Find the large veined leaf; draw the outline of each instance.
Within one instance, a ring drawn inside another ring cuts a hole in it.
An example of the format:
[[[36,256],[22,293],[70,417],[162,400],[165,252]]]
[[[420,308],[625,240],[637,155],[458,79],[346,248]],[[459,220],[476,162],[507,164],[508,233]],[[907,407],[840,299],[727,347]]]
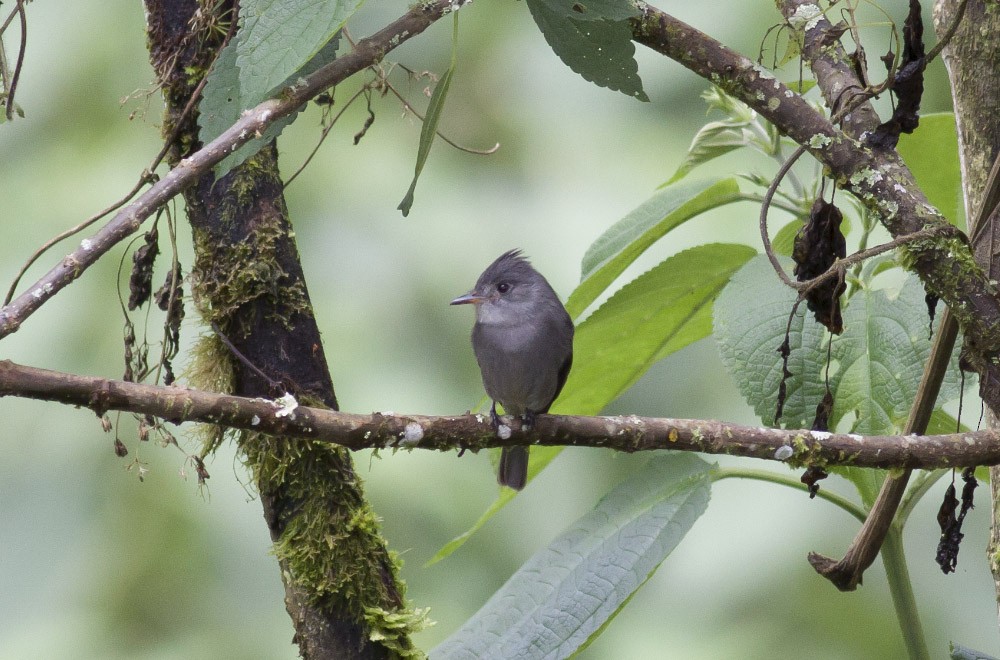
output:
[[[585,647],[645,582],[682,539],[705,510],[709,499],[711,466],[693,454],[676,453],[654,459],[603,498],[593,510],[577,521],[545,548],[526,562],[469,621],[428,655],[436,660],[565,658]]]
[[[680,225],[706,211],[738,200],[740,191],[736,179],[730,177],[672,185],[661,190],[606,230],[588,249],[581,263],[581,283],[567,301],[567,309],[575,319],[630,265],[655,242]]]
[[[741,393],[766,426],[774,425],[778,389],[782,374],[782,365],[778,349],[784,340],[789,315],[797,294],[780,282],[766,256],[761,255],[747,263],[732,279],[716,300],[714,308],[714,334],[722,360]],[[786,381],[787,393],[781,424],[788,428],[810,428],[817,408],[825,392],[822,375],[826,357],[823,347],[824,329],[807,313],[803,304],[792,321],[789,334],[791,352],[787,366],[793,375]],[[790,271],[791,260],[781,259],[783,266]]]
[[[844,334],[834,340],[832,354],[839,367],[830,380],[836,394],[831,424],[835,424],[849,412],[856,416],[851,430],[861,434],[891,434],[901,432],[917,390],[924,366],[930,354],[931,341],[928,335],[928,320],[923,287],[915,276],[909,275],[899,291],[863,287],[850,298],[844,312]],[[951,366],[941,386],[939,400],[946,401],[957,397],[959,386],[957,356],[953,356]]]
[[[632,30],[627,18],[639,15],[637,10],[628,0],[600,0],[596,2],[576,2],[572,0],[527,0],[530,12],[551,48],[567,66],[590,82],[645,101],[649,100],[642,87],[642,82],[638,75],[638,66],[634,58],[635,47],[632,41]]]
[[[586,415],[597,414],[630,386],[657,361],[710,333],[712,302],[732,274],[756,253],[752,248],[740,245],[710,244],[688,250],[668,259],[621,289],[577,329],[574,344],[574,365],[564,390],[551,409],[552,413]],[[497,499],[471,528],[445,545],[429,560],[428,565],[435,563],[455,551],[516,495],[512,490],[502,489]],[[530,455],[528,476],[529,481],[562,451],[562,447],[532,447]]]
[[[952,223],[961,228],[965,227],[962,198],[962,185],[957,140],[957,134],[954,115],[950,112],[921,115],[918,129],[911,134],[901,134],[898,146],[898,151],[910,169],[927,198]]]
[[[239,84],[244,99],[261,101],[292,77],[300,74],[302,68],[316,56],[335,36],[364,0],[242,0],[240,4],[241,25],[237,42],[237,64],[239,71]]]
[[[237,62],[238,33],[221,52],[208,76],[199,107],[200,140],[205,144],[216,138],[238,120],[244,110],[254,107],[265,99],[265,95],[251,96],[241,90]],[[216,176],[221,177],[256,153],[266,144],[277,137],[298,115],[297,111],[272,123],[260,137],[256,137],[222,160],[215,168]],[[335,59],[339,39],[335,37],[328,42],[294,77],[309,75],[319,68]]]
[[[709,334],[711,330],[711,312],[713,301],[729,280],[756,253],[751,247],[729,244],[709,244],[690,249],[675,255],[623,287],[579,326],[574,345],[576,358],[566,386],[552,411],[576,414],[596,414],[634,383],[659,359]]]

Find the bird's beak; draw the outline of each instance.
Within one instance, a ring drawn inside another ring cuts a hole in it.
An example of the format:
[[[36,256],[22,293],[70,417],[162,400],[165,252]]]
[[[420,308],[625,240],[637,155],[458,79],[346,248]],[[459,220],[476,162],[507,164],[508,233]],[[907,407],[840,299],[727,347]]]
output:
[[[460,296],[451,301],[449,305],[472,304],[478,304],[486,302],[487,298],[471,292],[470,293]]]

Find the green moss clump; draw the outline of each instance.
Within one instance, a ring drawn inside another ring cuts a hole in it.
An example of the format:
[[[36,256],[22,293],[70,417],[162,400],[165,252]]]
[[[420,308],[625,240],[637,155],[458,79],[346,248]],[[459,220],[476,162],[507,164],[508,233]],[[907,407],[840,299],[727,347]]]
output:
[[[281,535],[274,545],[274,553],[289,573],[289,578],[319,606],[342,612],[365,612],[364,619],[371,639],[391,649],[401,657],[418,657],[422,654],[411,646],[408,635],[428,625],[426,611],[408,608],[405,599],[405,583],[395,578],[400,564],[398,557],[389,552],[380,532],[380,519],[361,495],[361,485],[351,466],[347,450],[319,442],[284,439],[246,431],[240,441],[247,463],[261,492],[280,492],[285,500],[295,503],[294,512],[282,521]]]

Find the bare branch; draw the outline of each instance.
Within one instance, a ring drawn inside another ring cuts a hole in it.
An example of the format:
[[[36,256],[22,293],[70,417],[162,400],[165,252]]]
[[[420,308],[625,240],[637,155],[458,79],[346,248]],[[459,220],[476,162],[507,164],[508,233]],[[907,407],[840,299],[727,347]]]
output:
[[[494,434],[488,418],[482,415],[439,416],[345,413],[272,401],[61,373],[0,361],[0,396],[11,395],[86,407],[101,415],[111,409],[152,415],[173,423],[201,422],[283,436],[320,439],[354,450],[369,448],[452,450],[526,445],[601,447],[630,452],[668,449],[742,456],[778,461],[793,465],[849,465],[859,467],[924,469],[1000,464],[1000,432],[992,430],[936,436],[867,436],[745,426],[714,421],[626,416],[605,417],[542,415],[530,431],[514,430],[505,439]]]

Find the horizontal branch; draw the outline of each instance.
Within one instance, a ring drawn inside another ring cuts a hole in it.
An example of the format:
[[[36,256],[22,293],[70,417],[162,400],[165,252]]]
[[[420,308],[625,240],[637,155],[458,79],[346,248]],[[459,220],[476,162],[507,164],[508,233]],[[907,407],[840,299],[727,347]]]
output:
[[[402,43],[419,34],[441,17],[465,3],[452,0],[435,0],[416,4],[404,15],[372,36],[358,41],[351,51],[280,92],[277,98],[265,101],[243,113],[238,121],[218,137],[178,164],[134,201],[123,208],[94,235],[82,241],[80,245],[21,295],[0,309],[0,338],[15,332],[28,316],[78,277],[116,244],[138,231],[143,221],[230,154],[249,141],[260,135],[277,120],[292,113],[314,97],[352,75],[382,60],[386,54]]]
[[[847,465],[859,467],[924,469],[1000,464],[1000,432],[989,431],[933,436],[866,436],[763,428],[712,421],[628,416],[605,417],[542,415],[530,431],[513,430],[499,436],[493,432],[487,416],[470,414],[455,416],[398,415],[393,413],[353,414],[295,405],[293,399],[273,401],[68,374],[0,361],[0,396],[16,396],[86,407],[101,415],[111,410],[151,415],[174,423],[199,422],[290,437],[319,439],[351,449],[394,449],[471,450],[518,445],[601,447],[628,452],[668,449],[751,457],[796,465]]]

